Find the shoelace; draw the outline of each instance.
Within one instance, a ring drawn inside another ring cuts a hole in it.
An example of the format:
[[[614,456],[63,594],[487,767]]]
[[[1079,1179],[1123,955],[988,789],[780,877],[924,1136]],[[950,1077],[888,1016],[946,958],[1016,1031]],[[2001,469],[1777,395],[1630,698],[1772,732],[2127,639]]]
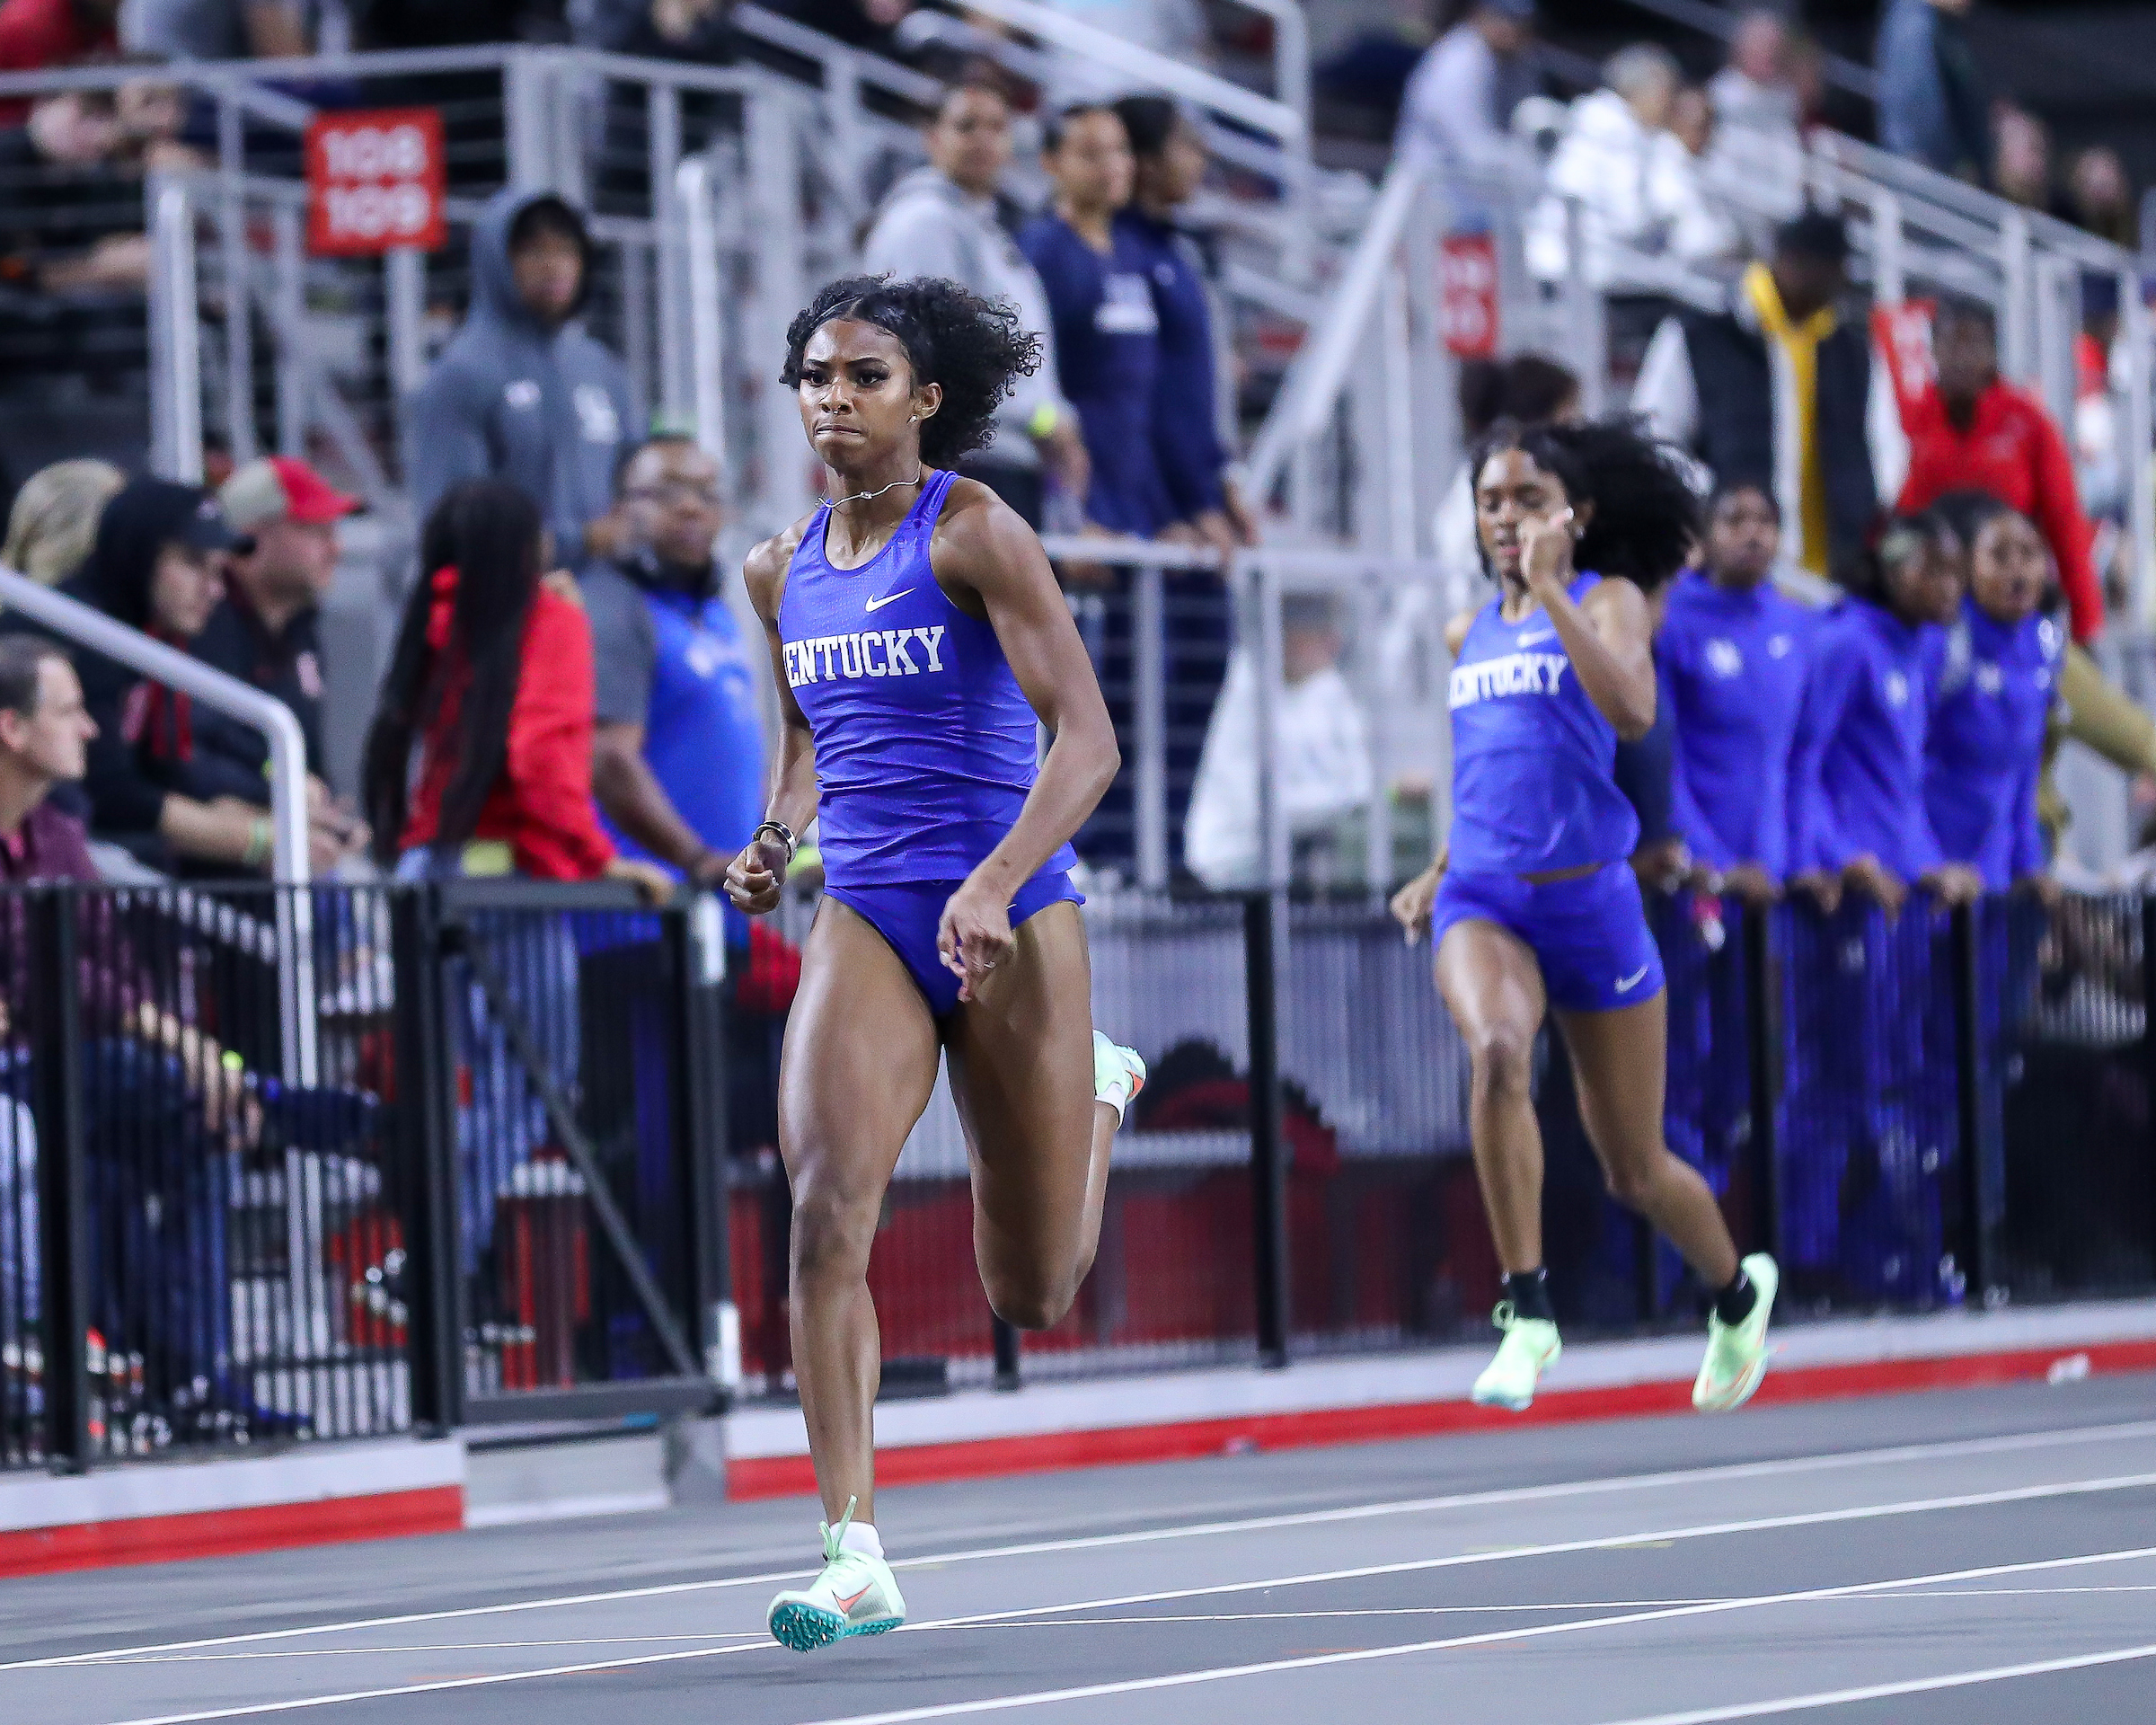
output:
[[[827,1522],[819,1523],[826,1564],[835,1561],[841,1553],[843,1537],[853,1517],[857,1504],[857,1497],[850,1497],[845,1509],[835,1526]]]

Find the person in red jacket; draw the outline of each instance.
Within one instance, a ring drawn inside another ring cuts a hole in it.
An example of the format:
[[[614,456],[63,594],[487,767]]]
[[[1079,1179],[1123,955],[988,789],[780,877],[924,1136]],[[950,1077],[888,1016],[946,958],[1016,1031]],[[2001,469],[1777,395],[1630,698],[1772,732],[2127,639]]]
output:
[[[619,858],[600,825],[590,789],[596,698],[592,633],[570,582],[543,576],[543,528],[537,506],[512,484],[483,479],[455,486],[436,508],[422,535],[422,575],[407,601],[398,641],[367,748],[364,790],[380,861],[408,875],[515,874],[552,880],[626,880],[657,901],[671,894],[672,882],[657,868]]]
[[[0,73],[29,72],[73,66],[119,56],[118,22],[121,0],[5,0],[0,6]],[[33,103],[29,97],[0,98],[0,126],[17,125],[26,119]]]
[[[1937,380],[1905,414],[1911,464],[1898,507],[1904,517],[1922,510],[1944,494],[1973,491],[1987,494],[2035,521],[2051,553],[2068,602],[2073,638],[2086,643],[2100,632],[2104,620],[2104,597],[2090,556],[2093,531],[2079,503],[2071,455],[2062,433],[2040,402],[1999,377],[1996,325],[1992,308],[1974,300],[1942,300],[1933,318]]]

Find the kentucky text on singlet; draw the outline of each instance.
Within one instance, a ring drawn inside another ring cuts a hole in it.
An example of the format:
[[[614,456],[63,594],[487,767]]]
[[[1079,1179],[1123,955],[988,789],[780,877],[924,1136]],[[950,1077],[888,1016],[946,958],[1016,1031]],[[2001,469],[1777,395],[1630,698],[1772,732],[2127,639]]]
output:
[[[884,548],[858,569],[835,570],[824,554],[829,505],[817,509],[790,564],[778,615],[785,675],[813,734],[819,792],[819,843],[827,881],[837,888],[964,879],[1009,831],[1037,777],[1037,724],[989,622],[970,616],[949,601],[930,568],[930,540],[954,474],[937,471]],[[1067,870],[1076,859],[1067,844],[1044,867]]]
[[[1547,613],[1538,609],[1516,624],[1507,624],[1495,599],[1477,615],[1454,663],[1449,694],[1454,754],[1454,811],[1448,865],[1454,873],[1515,875],[1556,871],[1627,859],[1638,843],[1639,819],[1614,781],[1616,730],[1586,694]],[[1568,589],[1577,603],[1603,578],[1582,572]]]

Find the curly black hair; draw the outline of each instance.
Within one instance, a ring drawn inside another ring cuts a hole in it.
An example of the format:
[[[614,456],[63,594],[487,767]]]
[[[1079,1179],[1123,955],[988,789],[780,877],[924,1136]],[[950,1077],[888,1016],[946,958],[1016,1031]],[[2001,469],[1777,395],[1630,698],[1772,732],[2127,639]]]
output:
[[[920,454],[925,464],[944,468],[991,440],[994,411],[1013,388],[1015,378],[1035,372],[1043,359],[1042,339],[1021,329],[1014,305],[984,299],[951,279],[859,275],[833,280],[791,322],[780,381],[790,389],[800,385],[804,349],[817,329],[836,318],[870,323],[891,334],[906,351],[918,384],[936,383],[943,389],[941,407],[920,424]]]
[[[1477,482],[1489,460],[1501,453],[1517,449],[1562,482],[1569,502],[1595,505],[1573,554],[1576,568],[1625,579],[1650,593],[1685,565],[1700,532],[1700,508],[1682,451],[1656,439],[1630,418],[1526,426],[1514,420],[1499,420],[1474,445],[1470,478]]]

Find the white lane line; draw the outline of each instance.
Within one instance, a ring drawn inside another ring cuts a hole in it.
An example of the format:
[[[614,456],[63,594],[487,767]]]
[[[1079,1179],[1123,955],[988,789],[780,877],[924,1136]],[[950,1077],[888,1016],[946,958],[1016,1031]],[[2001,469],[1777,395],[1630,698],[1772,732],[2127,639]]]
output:
[[[817,1721],[817,1725],[908,1725],[914,1721],[1012,1710],[1227,1680],[1502,1643],[1512,1644],[1583,1632],[1816,1601],[1856,1592],[1873,1594],[1884,1590],[2074,1565],[2121,1561],[2156,1554],[2156,1547],[2141,1550],[1944,1572],[1892,1581],[1863,1583],[1492,1631],[1401,1645],[1277,1659],[1232,1667],[892,1711]],[[1745,1713],[1712,1712],[1622,1722],[1626,1725],[1704,1725],[1716,1719],[1745,1717]],[[176,1721],[138,1721],[123,1725],[177,1725]],[[2143,1649],[2099,1658],[2143,1657]],[[1768,1703],[1768,1711],[1787,1711],[1789,1703]]]
[[[764,1639],[764,1630],[621,1637],[576,1636],[526,1641],[406,1644],[358,1648],[318,1648],[111,1656],[97,1662],[99,1668],[110,1667],[345,1658],[430,1653],[533,1650],[592,1646],[674,1644]]]
[[[115,1725],[196,1725],[197,1721],[249,1717],[350,1702],[496,1685],[624,1668],[702,1659],[760,1650],[756,1645],[692,1650],[386,1687],[312,1697],[241,1704],[221,1709],[119,1721]],[[1853,1584],[1759,1600],[1719,1601],[1585,1621],[1582,1627],[1590,1623],[1616,1623],[1735,1608],[1762,1603],[1781,1603],[1846,1593],[1876,1590],[2156,1556],[2156,1546],[2133,1550],[1946,1572],[1926,1577]],[[992,1627],[1014,1627],[1010,1620],[1187,1597],[1196,1593],[1238,1592],[1326,1579],[1330,1577],[1304,1576],[1198,1589],[1067,1604],[1018,1612],[990,1614]],[[1471,1554],[1460,1559],[1442,1559],[1421,1564],[1391,1566],[1378,1572],[1507,1561],[1517,1556],[1540,1554],[1542,1548],[1524,1548],[1515,1551]],[[1779,1518],[1759,1525],[1782,1526],[1795,1520],[1846,1520],[1869,1514],[1913,1513],[1912,1507],[1895,1505],[1868,1512],[1830,1511],[1811,1517]],[[1426,1644],[1429,1647],[1474,1644],[1478,1641],[1549,1633],[1558,1626],[1542,1625]],[[970,1616],[935,1620],[905,1627],[901,1633],[983,1626],[982,1618]],[[1549,1550],[1579,1550],[1620,1547],[1636,1543],[1639,1535],[1622,1535],[1595,1542],[1581,1542]],[[2064,1488],[2023,1488],[2001,1499],[1994,1496],[1974,1501],[2017,1500],[2035,1492],[2056,1495]],[[1971,1499],[1923,1500],[1925,1507],[1964,1507]],[[2081,1490],[2121,1489],[2106,1482],[2086,1482]],[[1744,1531],[1747,1524],[1724,1524],[1710,1531]],[[2132,1484],[2156,1482],[2156,1475],[2132,1476]],[[1420,1650],[1413,1648],[1378,1650],[1360,1657],[1375,1657],[1395,1651]],[[1157,1686],[1167,1680],[1143,1680],[1136,1687]],[[980,1704],[968,1703],[957,1711],[981,1711]],[[1241,1668],[1216,1675],[1243,1675]],[[933,1713],[908,1714],[891,1717],[930,1717]],[[1188,1676],[1172,1681],[1193,1681]],[[1694,1530],[1680,1530],[1678,1536]]]
[[[1355,1521],[1374,1517],[1600,1495],[2021,1452],[2156,1437],[2156,1420],[2144,1420],[1678,1470],[1169,1526],[1129,1532],[966,1549],[896,1561],[900,1570]],[[792,1581],[816,1571],[796,1568],[753,1574],[327,1623],[2,1662],[0,1672],[84,1664],[125,1654],[162,1653],[503,1614],[614,1603]]]
[[[2156,1642],[2141,1646],[1976,1670],[1713,1709],[1666,1714],[1616,1722],[1620,1725],[1715,1725],[1719,1721],[1729,1721],[2092,1668],[2156,1658]]]
[[[1653,1541],[1675,1542],[2037,1500],[2156,1485],[2156,1473],[2137,1474],[1786,1515],[1558,1542],[1251,1580],[1124,1595],[1071,1605],[998,1610],[903,1627],[897,1632],[1011,1621],[1080,1611],[1421,1572],[1532,1558],[1621,1548]],[[2155,1547],[2132,1555],[2156,1555]]]

